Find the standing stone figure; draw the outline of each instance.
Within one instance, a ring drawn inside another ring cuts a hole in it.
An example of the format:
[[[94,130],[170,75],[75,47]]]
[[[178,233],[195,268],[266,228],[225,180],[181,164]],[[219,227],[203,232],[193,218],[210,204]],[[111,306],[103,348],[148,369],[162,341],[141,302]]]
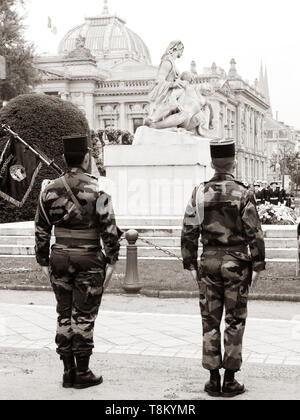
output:
[[[161,61],[155,86],[149,95],[150,107],[150,115],[145,119],[144,124],[155,129],[169,129],[182,128],[197,136],[209,136],[209,130],[213,129],[213,111],[211,106],[202,93],[202,89],[198,85],[193,84],[195,75],[190,72],[185,72],[180,75],[175,64],[175,60],[181,57],[184,51],[184,47],[181,41],[173,41],[169,46]]]
[[[36,254],[37,261],[42,267],[44,274],[49,278],[56,296],[58,317],[56,341],[57,347],[57,352],[64,364],[63,387],[81,389],[101,384],[103,380],[101,376],[95,376],[89,369],[89,360],[94,347],[93,336],[94,326],[102,298],[104,286],[110,279],[113,273],[115,264],[118,259],[120,231],[117,227],[110,197],[104,192],[99,190],[98,180],[86,172],[89,166],[89,154],[87,137],[77,136],[63,138],[65,159],[69,169],[65,176],[50,182],[41,193],[35,220]],[[56,240],[49,260],[49,251],[52,229],[53,225]],[[101,249],[100,237],[104,245],[105,256]]]
[[[208,182],[202,184],[195,189],[186,210],[182,233],[182,252],[185,269],[191,271],[193,276],[198,283],[200,291],[200,303],[203,325],[203,367],[211,372],[210,380],[205,387],[205,391],[212,396],[234,397],[245,392],[245,387],[235,380],[235,373],[241,369],[242,363],[242,343],[247,317],[247,305],[249,285],[256,280],[260,272],[265,269],[265,247],[262,229],[256,207],[254,193],[248,189],[241,183],[235,180],[233,174],[235,167],[235,144],[230,141],[212,141],[211,146],[212,166],[215,171],[215,176]],[[224,356],[222,355],[220,326],[224,309],[225,308]],[[199,236],[204,247],[199,268],[197,258]],[[226,370],[222,389],[220,371],[223,367]]]
[[[182,42],[177,40],[170,43],[165,53],[162,57],[157,76],[156,84],[149,95],[150,107],[150,113],[149,117],[145,122],[146,125],[160,121],[170,114],[174,106],[171,96],[174,88],[184,88],[185,84],[180,79],[180,74],[176,66],[176,60],[182,56],[184,50],[184,46]]]

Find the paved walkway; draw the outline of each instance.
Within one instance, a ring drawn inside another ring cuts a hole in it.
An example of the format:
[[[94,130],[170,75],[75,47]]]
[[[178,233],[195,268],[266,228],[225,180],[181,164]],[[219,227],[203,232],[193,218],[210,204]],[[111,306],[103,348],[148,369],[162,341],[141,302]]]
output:
[[[95,336],[95,352],[99,353],[173,357],[180,358],[201,359],[202,354],[201,347],[201,319],[199,315],[122,312],[110,311],[102,311],[96,323]],[[300,319],[288,320],[256,319],[252,318],[248,320],[244,344],[244,362],[249,363],[294,366],[300,366]],[[55,306],[41,306],[0,303],[0,348],[32,349],[55,349],[54,339],[56,319]]]

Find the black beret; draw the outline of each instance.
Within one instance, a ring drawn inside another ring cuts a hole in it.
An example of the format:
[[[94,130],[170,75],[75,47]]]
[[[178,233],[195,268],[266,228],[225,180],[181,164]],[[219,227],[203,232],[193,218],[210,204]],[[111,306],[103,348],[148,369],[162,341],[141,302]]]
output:
[[[211,155],[212,159],[228,158],[235,157],[236,153],[235,148],[235,141],[230,139],[228,140],[223,139],[219,139],[217,140],[212,140],[210,143]]]
[[[88,143],[88,137],[83,135],[74,135],[72,136],[66,136],[62,138],[64,147],[64,154],[70,154],[85,153],[89,150]]]

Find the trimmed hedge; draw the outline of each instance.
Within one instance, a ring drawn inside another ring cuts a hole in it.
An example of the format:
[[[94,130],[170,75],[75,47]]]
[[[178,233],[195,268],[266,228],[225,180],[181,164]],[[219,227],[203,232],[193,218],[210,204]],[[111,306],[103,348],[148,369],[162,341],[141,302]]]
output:
[[[88,123],[84,115],[76,106],[69,102],[64,101],[58,98],[41,94],[28,94],[26,95],[21,95],[9,102],[0,112],[0,124],[8,124],[17,134],[31,145],[36,144],[49,158],[54,159],[57,164],[64,170],[65,166],[62,156],[63,152],[63,145],[60,137],[76,134],[81,135],[90,133]],[[0,197],[0,223],[7,223],[21,221],[28,221],[34,219],[36,209],[42,181],[45,179],[53,179],[57,178],[58,174],[44,164],[39,173],[32,191],[24,205],[20,210]],[[0,137],[0,154],[9,138],[7,135]]]

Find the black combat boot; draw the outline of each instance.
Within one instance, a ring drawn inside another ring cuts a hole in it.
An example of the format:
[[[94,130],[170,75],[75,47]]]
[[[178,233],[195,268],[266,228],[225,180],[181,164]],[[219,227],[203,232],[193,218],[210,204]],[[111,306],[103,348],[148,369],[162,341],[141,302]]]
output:
[[[62,384],[64,388],[72,388],[74,383],[76,367],[75,364],[75,360],[73,355],[70,355],[66,356],[61,356],[61,360],[63,361],[64,367],[63,384]]]
[[[217,397],[221,396],[221,377],[219,371],[220,370],[211,370],[210,373],[210,380],[205,386],[205,392],[209,395],[213,397]]]
[[[222,396],[226,398],[231,398],[242,394],[246,391],[244,385],[239,384],[235,379],[235,374],[236,372],[232,370],[226,370],[225,372],[224,381],[222,389]]]
[[[76,372],[74,384],[74,388],[77,389],[83,389],[99,385],[103,382],[103,380],[102,376],[97,377],[93,373],[89,368],[89,362],[90,356],[76,356],[77,367]]]

